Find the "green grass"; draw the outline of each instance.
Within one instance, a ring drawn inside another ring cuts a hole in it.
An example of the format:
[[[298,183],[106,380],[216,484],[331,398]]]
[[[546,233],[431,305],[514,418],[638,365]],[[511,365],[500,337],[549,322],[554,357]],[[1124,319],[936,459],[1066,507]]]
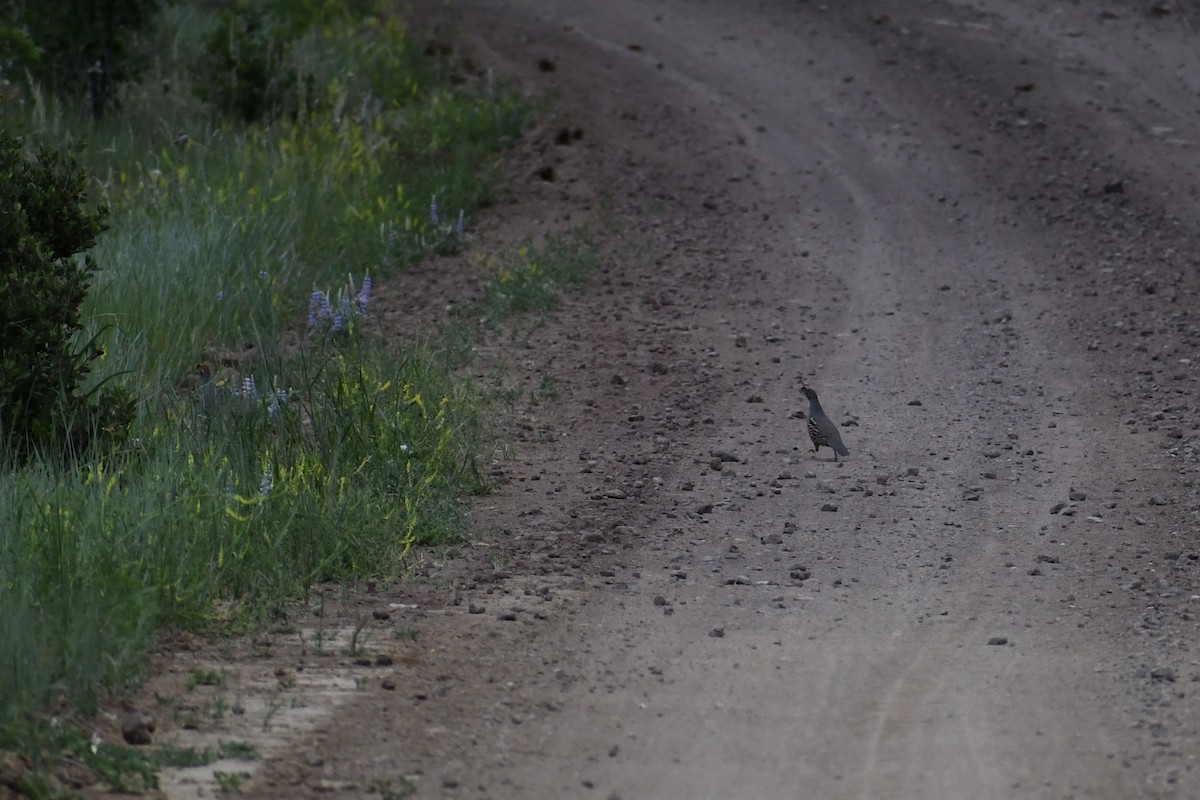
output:
[[[106,354],[91,379],[123,387],[142,399],[129,439],[121,447],[72,460],[38,459],[0,477],[0,748],[40,748],[47,759],[71,749],[44,733],[50,713],[67,720],[94,713],[107,698],[136,684],[157,632],[165,626],[196,628],[268,620],[319,582],[401,574],[412,546],[453,542],[461,536],[467,497],[481,487],[475,464],[484,430],[482,394],[452,371],[455,359],[419,330],[399,349],[376,337],[365,277],[383,278],[417,259],[461,248],[472,217],[493,197],[499,156],[519,134],[527,111],[504,84],[463,79],[458,66],[431,56],[394,18],[333,15],[299,36],[289,50],[297,71],[314,76],[303,113],[260,125],[222,120],[192,92],[205,35],[214,23],[208,4],[181,2],[170,7],[148,45],[156,61],[141,85],[123,89],[121,109],[93,129],[70,104],[29,91],[23,103],[0,110],[0,122],[49,144],[77,141],[97,199],[111,205],[110,227],[93,252],[100,269],[85,307],[83,337],[98,334]],[[211,384],[195,386],[195,364],[213,362]],[[507,303],[510,310],[545,306],[543,299]]]
[[[490,275],[484,285],[483,296],[477,310],[479,316],[493,324],[517,314],[543,314],[557,308],[564,289],[583,285],[595,269],[596,257],[584,230],[576,230],[569,238],[549,234],[539,248],[528,242],[521,245],[515,253],[495,259],[495,263],[489,265]]]

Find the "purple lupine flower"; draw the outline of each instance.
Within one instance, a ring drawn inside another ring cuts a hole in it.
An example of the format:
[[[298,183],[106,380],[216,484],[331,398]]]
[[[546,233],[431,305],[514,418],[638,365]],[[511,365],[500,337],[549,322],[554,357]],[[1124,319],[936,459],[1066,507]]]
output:
[[[318,314],[321,307],[321,291],[314,290],[310,297],[310,304],[308,318],[308,327],[311,329],[317,326],[319,319]]]
[[[349,297],[343,294],[340,298],[340,311],[342,316],[347,319],[351,317],[351,301]]]
[[[269,279],[269,271],[265,270],[260,270],[259,275],[260,279],[265,280]]]
[[[333,313],[332,320],[331,331],[334,333],[339,333],[343,330],[344,321],[340,313]]]
[[[260,484],[259,491],[260,495],[265,496],[269,494],[273,487],[273,473],[269,468],[264,471]]]
[[[431,197],[430,212],[430,217],[434,226],[440,225],[440,217],[437,203],[436,196]]]
[[[456,236],[461,237],[463,236],[465,231],[464,212],[460,210],[455,228],[455,232]]]
[[[364,276],[362,285],[358,294],[357,299],[360,314],[365,314],[369,301],[372,288],[372,279],[369,274]]]
[[[218,290],[216,294],[215,298],[218,303],[223,301],[225,294],[223,290]]]
[[[278,413],[282,405],[287,402],[289,395],[288,390],[277,390],[273,395],[267,410],[269,415],[273,417]]]
[[[242,396],[256,401],[259,397],[259,392],[252,376],[244,376],[242,383]]]
[[[326,293],[322,293],[322,302],[320,316],[323,318],[327,318],[333,316],[332,302],[331,304],[330,296]]]

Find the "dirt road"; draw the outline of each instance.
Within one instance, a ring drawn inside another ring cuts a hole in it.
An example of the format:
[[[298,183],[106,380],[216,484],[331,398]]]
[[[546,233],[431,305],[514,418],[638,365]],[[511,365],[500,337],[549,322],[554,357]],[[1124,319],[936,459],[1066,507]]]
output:
[[[475,63],[518,72],[533,90],[557,95],[554,120],[530,138],[515,168],[517,184],[479,234],[485,242],[512,240],[529,227],[588,223],[603,232],[603,281],[546,322],[502,345],[515,382],[552,379],[557,399],[524,402],[511,455],[496,462],[505,484],[478,508],[481,542],[452,566],[429,563],[415,584],[353,602],[393,610],[381,628],[419,629],[417,641],[394,645],[396,660],[258,769],[251,795],[536,798],[1200,798],[1200,667],[1197,662],[1200,397],[1200,10],[1186,4],[1001,2],[690,2],[686,0],[453,0],[422,12],[472,45]],[[844,460],[812,455],[802,419],[802,385],[814,386],[852,453]]]

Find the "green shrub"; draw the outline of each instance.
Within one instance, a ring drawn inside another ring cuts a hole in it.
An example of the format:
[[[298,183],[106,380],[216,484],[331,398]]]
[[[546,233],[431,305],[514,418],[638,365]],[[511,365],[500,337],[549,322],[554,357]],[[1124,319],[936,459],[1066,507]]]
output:
[[[295,37],[305,31],[303,21],[287,20],[271,7],[280,5],[243,0],[220,14],[218,23],[205,41],[207,57],[202,70],[208,79],[197,85],[197,96],[214,105],[223,113],[249,123],[299,115],[305,103],[305,97],[312,98],[315,94],[313,77],[308,75],[301,81],[291,61],[290,50]]]
[[[56,0],[50,3],[30,1],[7,4],[0,14],[0,57],[10,62],[2,66],[16,67],[12,74],[28,74],[52,90],[67,95],[88,96],[93,116],[100,119],[117,83],[138,79],[147,61],[133,44],[137,34],[151,26],[162,4],[161,0]]]
[[[89,209],[85,199],[85,177],[72,156],[43,147],[33,158],[25,153],[20,139],[0,135],[0,173],[7,176],[0,189],[0,297],[5,298],[0,308],[0,436],[19,454],[35,447],[73,443],[96,411],[78,391],[100,351],[93,342],[76,345],[74,335],[81,327],[80,309],[96,266],[90,256],[79,255],[93,245],[102,229],[106,208]]]

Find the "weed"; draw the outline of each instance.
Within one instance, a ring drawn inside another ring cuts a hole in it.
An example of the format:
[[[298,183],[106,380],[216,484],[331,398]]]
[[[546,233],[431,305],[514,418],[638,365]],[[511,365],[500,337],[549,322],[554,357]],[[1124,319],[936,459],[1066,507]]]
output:
[[[224,686],[226,681],[226,674],[224,670],[212,670],[196,669],[191,672],[185,682],[185,686],[189,691],[193,691],[198,686]]]
[[[557,307],[563,290],[571,286],[579,286],[586,282],[596,264],[596,257],[583,230],[577,230],[569,240],[550,235],[539,249],[528,242],[520,246],[515,254],[500,260],[498,265],[493,266],[491,276],[484,285],[483,298],[479,305],[479,315],[493,324],[512,315],[527,313],[545,313]]]
[[[219,791],[224,794],[235,794],[240,793],[244,784],[252,776],[247,772],[232,772],[214,771],[213,776],[217,783]]]
[[[270,732],[274,717],[283,706],[282,690],[270,693],[265,700],[265,711],[262,726],[262,730],[265,734]]]
[[[371,782],[367,788],[368,794],[379,794],[382,800],[405,800],[415,795],[418,787],[407,777],[401,777],[396,779],[377,779]]]
[[[230,741],[219,744],[218,751],[220,758],[251,761],[259,759],[260,755],[256,747],[250,743],[237,741]]]
[[[361,655],[364,651],[366,643],[370,636],[370,631],[365,630],[369,621],[365,615],[360,615],[356,621],[352,634],[348,650],[348,655],[355,657]]]
[[[559,391],[556,378],[551,373],[543,372],[537,389],[535,393],[535,398],[539,400],[548,401],[553,401],[559,397]]]
[[[415,642],[417,641],[421,633],[420,629],[408,627],[406,628],[393,629],[393,637],[397,639],[403,639]]]

